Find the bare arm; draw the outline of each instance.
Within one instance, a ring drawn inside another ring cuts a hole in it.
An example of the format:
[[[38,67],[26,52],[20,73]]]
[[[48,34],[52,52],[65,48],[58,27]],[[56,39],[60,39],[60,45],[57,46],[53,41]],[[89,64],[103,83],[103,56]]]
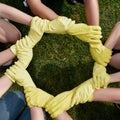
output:
[[[14,58],[15,56],[12,51],[8,48],[9,49],[3,50],[5,51],[0,52],[0,66],[1,66]]]
[[[28,25],[29,26],[32,19],[32,17],[21,11],[15,8],[2,3],[0,3],[0,17],[6,18],[15,22],[22,23],[20,24]]]
[[[7,77],[5,75],[1,77],[0,80],[0,97],[2,97],[2,96],[11,86],[13,82]]]
[[[55,12],[46,6],[39,0],[27,0],[27,2],[33,14],[38,16],[42,18],[47,18],[45,19],[51,20],[56,19],[58,16]]]
[[[4,75],[4,77],[3,75],[0,79],[0,96],[1,98],[12,85],[13,83],[8,77]],[[30,108],[31,116],[32,120],[44,120],[44,117],[42,108],[35,107],[31,107],[33,108]]]
[[[85,8],[87,23],[90,25],[99,25],[99,9],[98,0],[84,0]]]
[[[117,48],[115,49],[120,49],[120,32],[119,34],[120,30],[120,22],[116,23],[116,24],[113,29],[105,43],[105,46],[110,49]]]
[[[33,108],[30,108],[31,115],[31,119],[34,120],[44,120],[44,114],[42,108],[35,107],[31,107]]]
[[[120,82],[120,72],[117,72],[112,74],[110,76],[110,83]]]

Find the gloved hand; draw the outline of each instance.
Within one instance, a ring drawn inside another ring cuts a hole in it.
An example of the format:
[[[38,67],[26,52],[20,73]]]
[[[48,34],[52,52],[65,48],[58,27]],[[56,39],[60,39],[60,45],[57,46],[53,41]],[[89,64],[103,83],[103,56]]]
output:
[[[31,49],[32,48],[39,42],[43,35],[46,24],[46,21],[41,19],[42,18],[40,18],[36,16],[35,18],[34,16],[31,22],[30,29],[28,35],[27,37],[27,35],[18,41],[17,41],[15,45],[12,45],[10,49],[11,49],[12,52],[16,55],[17,50],[15,49],[23,49],[27,48]]]
[[[101,65],[96,62],[95,63],[93,69],[93,80],[92,78],[94,88],[97,89],[107,87],[107,86],[110,82],[110,75],[106,73],[106,68],[102,65]]]
[[[62,16],[60,16],[54,20],[50,21],[46,19],[42,19],[38,17],[34,17],[31,23],[31,26],[30,31],[28,36],[31,38],[33,38],[34,41],[32,42],[38,42],[39,40],[37,39],[41,38],[39,37],[43,35],[41,34],[45,32],[48,33],[63,34],[65,34],[67,29],[72,25],[75,24],[75,21],[74,21],[69,18]]]
[[[31,41],[29,37],[27,36],[24,37],[16,42],[16,44],[12,45],[10,48],[10,50],[14,53],[12,54],[16,55],[19,60],[19,62],[23,63],[21,65],[26,69],[31,61],[33,56],[33,52],[31,42],[29,41]]]
[[[73,25],[75,24],[75,21],[74,21],[69,18],[63,16],[59,16],[57,19],[50,21],[46,20],[46,24],[45,31],[47,33],[51,33],[62,34],[66,34],[68,29]]]
[[[69,28],[67,31],[68,34],[71,35],[75,36],[81,40],[85,42],[92,43],[99,43],[101,38],[102,38],[101,31],[101,30],[100,26],[90,26],[86,24],[82,23],[78,23],[80,24],[74,24],[70,27]]]
[[[24,91],[25,92],[25,96],[27,101],[28,106],[30,107],[35,106],[45,108],[45,106],[48,102],[54,98],[55,97],[50,94],[38,88],[32,87],[26,87]]]
[[[25,51],[21,50],[17,51],[17,57],[23,68],[26,69],[29,65],[33,57],[33,49],[28,49],[24,50]]]
[[[31,22],[30,29],[28,35],[29,39],[30,37],[29,43],[30,41],[29,45],[30,44],[32,48],[40,41],[44,33],[45,28],[46,24],[46,22],[47,20],[42,19],[37,16],[33,17],[33,18]]]
[[[24,87],[25,88],[31,86],[32,87],[36,87],[36,86],[33,81],[31,77],[27,71],[20,65],[22,64],[18,62],[14,62],[16,63],[10,67],[10,68],[6,70],[5,74],[8,78],[14,82],[15,82],[19,85]]]
[[[17,43],[13,45],[10,47],[11,51],[15,54],[13,55],[17,55],[18,51],[19,53],[23,51],[23,52],[27,50],[25,49],[31,49],[39,42],[43,35],[45,26],[46,24],[45,20],[43,20],[38,17],[33,17],[32,21],[31,22],[30,31],[29,29],[28,37],[27,35],[21,39],[16,42]],[[19,59],[19,56],[18,57]]]
[[[93,44],[90,44],[90,52],[93,59],[98,63],[104,66],[108,66],[107,65],[109,62],[111,58],[112,52],[111,50],[106,47],[101,44],[103,43],[97,43],[99,44],[95,43],[91,43]]]
[[[51,114],[52,118],[56,118],[59,115],[64,111],[68,110],[75,105],[79,104],[80,103],[84,103],[88,101],[91,102],[93,99],[93,94],[94,90],[92,86],[92,82],[90,81],[93,79],[90,79],[86,81],[73,89],[69,91],[64,92],[59,94],[52,100],[46,104],[45,109],[46,107],[46,111],[47,111]]]
[[[48,102],[49,103],[45,105],[45,110],[50,114],[52,118],[55,118],[63,112],[73,107],[73,105],[71,105],[73,96],[74,91],[73,93],[72,89],[71,91],[61,92],[63,93],[58,94],[55,98]]]

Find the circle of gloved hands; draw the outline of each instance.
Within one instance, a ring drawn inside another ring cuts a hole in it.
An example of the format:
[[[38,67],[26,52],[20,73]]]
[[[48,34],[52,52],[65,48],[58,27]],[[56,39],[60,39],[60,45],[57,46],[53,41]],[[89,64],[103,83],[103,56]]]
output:
[[[89,26],[85,24],[81,23],[76,24],[75,22],[68,18],[63,16],[59,16],[58,18],[52,21],[46,20],[47,19],[42,19],[38,17],[34,17],[32,20],[30,30],[28,34],[28,37],[27,35],[18,41],[17,40],[16,44],[11,46],[10,48],[13,53],[17,56],[18,60],[10,68],[6,70],[5,75],[12,80],[12,81],[17,83],[18,85],[23,86],[28,106],[30,107],[35,106],[45,108],[46,111],[50,114],[52,118],[55,118],[63,112],[80,103],[92,102],[93,98],[93,92],[97,89],[101,88],[102,87],[107,87],[110,81],[110,76],[106,73],[106,69],[105,67],[108,63],[110,60],[112,51],[102,45],[101,38],[102,37],[101,32],[101,28],[98,26]],[[69,91],[66,91],[57,95],[58,96],[54,96],[46,92],[39,88],[37,88],[32,79],[26,69],[31,61],[33,56],[33,48],[41,39],[44,33],[44,32],[49,33],[64,34],[68,34],[74,36],[83,41],[88,43],[90,46],[90,51],[93,59],[96,61],[93,70],[93,78],[91,78]]]

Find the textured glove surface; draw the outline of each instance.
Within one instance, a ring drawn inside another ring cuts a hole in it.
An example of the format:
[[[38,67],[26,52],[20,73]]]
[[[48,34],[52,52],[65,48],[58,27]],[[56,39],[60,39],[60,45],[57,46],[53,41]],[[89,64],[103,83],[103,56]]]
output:
[[[29,29],[28,37],[27,35],[21,39],[16,42],[16,44],[11,46],[10,48],[12,52],[16,55],[17,49],[19,50],[20,49],[24,49],[28,48],[26,49],[30,48],[31,49],[32,48],[39,42],[43,35],[46,23],[46,21],[38,17],[33,17],[33,18],[31,22],[30,31]]]
[[[75,25],[75,21],[74,21],[69,18],[63,16],[59,16],[57,19],[50,21],[46,21],[46,25],[45,30],[46,33],[51,33],[60,34],[64,34],[68,32],[66,32],[74,23]]]
[[[29,86],[35,87],[35,85],[31,77],[27,71],[28,70],[25,70],[22,66],[21,68],[21,63],[17,62],[15,62],[15,64],[10,67],[10,68],[6,70],[5,75],[14,82],[15,82],[19,85],[24,87],[25,88]]]
[[[68,110],[75,105],[79,104],[80,103],[84,103],[88,101],[92,101],[93,99],[93,94],[94,90],[91,84],[91,80],[87,80],[89,81],[86,81],[73,89],[69,91],[64,92],[59,94],[52,100],[46,105],[46,111],[48,111],[51,115],[52,118],[55,118],[63,112],[67,110]]]
[[[16,55],[19,61],[19,62],[23,63],[21,65],[26,69],[31,61],[33,56],[33,52],[30,40],[31,39],[27,36],[24,37],[16,42],[16,44],[12,45],[10,48],[12,52]]]
[[[45,108],[46,108],[46,111],[50,114],[52,118],[55,118],[59,115],[66,110],[70,109],[70,108],[74,106],[70,103],[72,103],[73,91],[67,91],[59,94],[52,100],[47,104]]]
[[[44,33],[45,26],[46,24],[46,20],[42,19],[37,16],[33,17],[33,18],[31,22],[30,29],[28,35],[28,36],[30,39],[30,43],[33,48],[41,39]]]
[[[108,83],[109,85],[110,79],[110,75],[106,73],[106,68],[102,65],[99,64],[95,62],[93,69],[93,80],[92,78],[94,88],[97,89],[107,87]]]
[[[90,52],[93,59],[98,63],[104,66],[108,66],[107,65],[109,62],[111,58],[112,52],[112,51],[101,44],[91,44],[90,47]]]
[[[45,107],[45,106],[50,100],[54,98],[52,95],[38,88],[32,87],[27,87],[26,89],[25,87],[24,93],[25,91],[25,96],[29,107],[35,106],[40,107],[46,108]]]
[[[67,32],[68,32],[68,34],[75,36],[81,40],[85,42],[92,43],[99,43],[101,38],[102,38],[101,31],[101,30],[100,26],[87,26],[89,25],[82,23],[78,23],[80,24],[75,24],[70,27]]]

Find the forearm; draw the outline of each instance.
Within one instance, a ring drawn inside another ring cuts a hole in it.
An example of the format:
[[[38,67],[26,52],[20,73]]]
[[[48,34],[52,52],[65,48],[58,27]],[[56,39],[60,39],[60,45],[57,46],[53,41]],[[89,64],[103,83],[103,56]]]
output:
[[[0,66],[6,63],[14,58],[15,56],[12,51],[8,48],[9,49],[3,50],[5,51],[0,52]]]
[[[55,118],[53,119],[56,120],[73,120],[70,115],[66,112],[64,112],[62,113]]]
[[[112,31],[109,36],[104,45],[108,48],[112,50],[113,49],[120,38],[120,32],[119,34],[120,28],[120,22],[118,22],[114,27]]]
[[[85,8],[87,23],[90,25],[99,25],[99,9],[98,0],[84,0]]]
[[[0,97],[2,97],[2,96],[11,86],[13,82],[6,76],[5,75],[1,77],[0,80]]]
[[[36,15],[42,18],[44,18],[50,20],[56,19],[58,16],[55,12],[46,6],[39,0],[33,0],[35,1],[31,0],[27,0],[27,2],[30,8],[34,15]]]
[[[44,114],[42,108],[35,107],[31,107],[30,110],[31,116],[31,120],[44,120]]]
[[[15,22],[22,23],[20,24],[28,25],[29,26],[31,22],[32,18],[32,17],[17,9],[13,7],[9,6],[5,4],[0,3],[0,17],[6,18]]]
[[[118,73],[114,73],[110,75],[110,83],[120,82],[120,72],[116,72]]]

